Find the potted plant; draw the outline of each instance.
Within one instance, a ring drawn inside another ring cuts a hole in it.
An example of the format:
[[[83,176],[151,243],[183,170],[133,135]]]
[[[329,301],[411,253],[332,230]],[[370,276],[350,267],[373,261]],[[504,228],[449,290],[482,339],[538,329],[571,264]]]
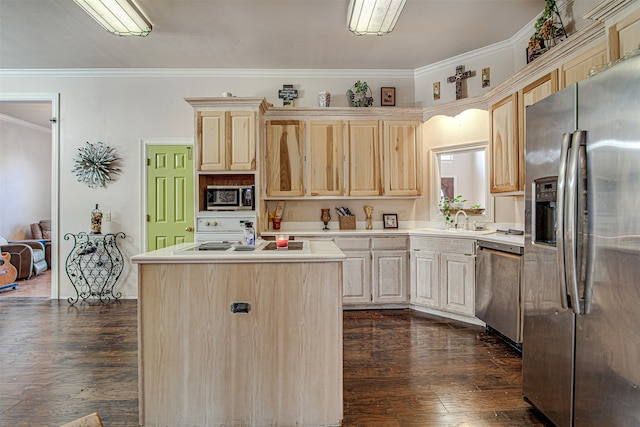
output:
[[[446,223],[452,224],[454,221],[451,217],[451,215],[456,213],[458,210],[462,209],[464,204],[467,200],[463,198],[462,194],[451,198],[445,196],[441,199],[439,205],[440,210],[443,214]]]
[[[545,0],[545,8],[542,14],[537,20],[534,25],[534,32],[529,41],[527,51],[527,62],[531,61],[556,44],[556,39],[566,35],[566,32],[556,4],[556,0]]]

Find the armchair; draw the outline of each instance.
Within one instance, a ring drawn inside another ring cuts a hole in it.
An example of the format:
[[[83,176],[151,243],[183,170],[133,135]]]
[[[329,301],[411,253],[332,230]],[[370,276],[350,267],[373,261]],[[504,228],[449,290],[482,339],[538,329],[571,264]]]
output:
[[[35,240],[23,240],[8,243],[6,239],[0,236],[0,251],[10,253],[10,263],[16,268],[18,280],[31,278],[31,276],[40,274],[49,267],[45,259],[45,246],[42,242]]]
[[[48,266],[51,266],[51,222],[48,218],[37,223],[30,224],[32,239],[44,241],[45,245],[45,258]]]

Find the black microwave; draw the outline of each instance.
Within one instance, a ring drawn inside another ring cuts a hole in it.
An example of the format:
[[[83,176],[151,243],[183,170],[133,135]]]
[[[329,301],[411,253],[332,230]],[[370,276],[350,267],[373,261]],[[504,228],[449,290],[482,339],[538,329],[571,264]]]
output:
[[[255,190],[254,186],[207,186],[206,193],[206,210],[255,210],[255,199],[254,194]]]

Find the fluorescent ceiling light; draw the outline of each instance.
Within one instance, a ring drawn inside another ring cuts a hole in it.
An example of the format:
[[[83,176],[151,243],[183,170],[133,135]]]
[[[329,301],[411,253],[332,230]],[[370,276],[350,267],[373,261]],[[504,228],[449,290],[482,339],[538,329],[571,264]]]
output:
[[[350,0],[349,9],[349,16],[348,20],[349,30],[357,35],[376,35],[381,36],[390,33],[394,28],[400,14],[407,0]]]
[[[151,24],[133,3],[131,0],[73,0],[89,14],[105,29],[112,34],[122,36],[132,35],[139,36],[145,36],[149,34],[152,28]]]

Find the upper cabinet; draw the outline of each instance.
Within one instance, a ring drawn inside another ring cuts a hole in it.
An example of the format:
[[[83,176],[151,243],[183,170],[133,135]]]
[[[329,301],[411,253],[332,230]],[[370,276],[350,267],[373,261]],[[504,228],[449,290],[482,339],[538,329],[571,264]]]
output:
[[[559,87],[564,88],[584,79],[588,77],[591,70],[593,68],[607,63],[607,48],[606,44],[603,40],[602,42],[564,63],[560,68],[561,83]]]
[[[197,158],[197,170],[204,171],[254,171],[256,167],[256,142],[255,129],[256,113],[251,111],[196,111],[196,141],[199,154]]]
[[[519,155],[518,136],[517,92],[490,106],[490,189],[491,193],[509,192],[519,190]]]
[[[524,191],[524,173],[525,167],[524,158],[524,154],[526,143],[526,107],[539,101],[558,91],[558,72],[554,70],[521,89],[518,98],[519,105],[518,112],[519,125],[518,160],[518,191]]]
[[[266,171],[266,198],[295,197],[415,197],[421,194],[422,174],[421,109],[357,108],[325,108],[321,109],[299,108],[276,108],[267,112],[265,119],[266,135],[265,145]],[[407,117],[415,120],[395,120],[396,117]]]
[[[308,120],[307,125],[307,156],[308,184],[305,193],[310,196],[343,196],[345,191],[344,184],[344,163],[343,122],[339,120]]]
[[[304,147],[303,122],[299,120],[267,120],[266,125],[266,163],[265,167],[266,185],[266,195],[275,197],[298,196],[304,196],[303,177]]]
[[[382,192],[381,151],[381,122],[377,120],[355,120],[348,122],[348,134],[347,138],[348,148],[348,196],[380,196]]]
[[[383,125],[384,129],[384,194],[390,196],[417,196],[421,194],[421,171],[422,159],[421,136],[421,122],[411,121],[385,121]]]
[[[640,10],[637,10],[609,27],[609,38],[610,60],[614,61],[623,57],[627,54],[640,48]]]

